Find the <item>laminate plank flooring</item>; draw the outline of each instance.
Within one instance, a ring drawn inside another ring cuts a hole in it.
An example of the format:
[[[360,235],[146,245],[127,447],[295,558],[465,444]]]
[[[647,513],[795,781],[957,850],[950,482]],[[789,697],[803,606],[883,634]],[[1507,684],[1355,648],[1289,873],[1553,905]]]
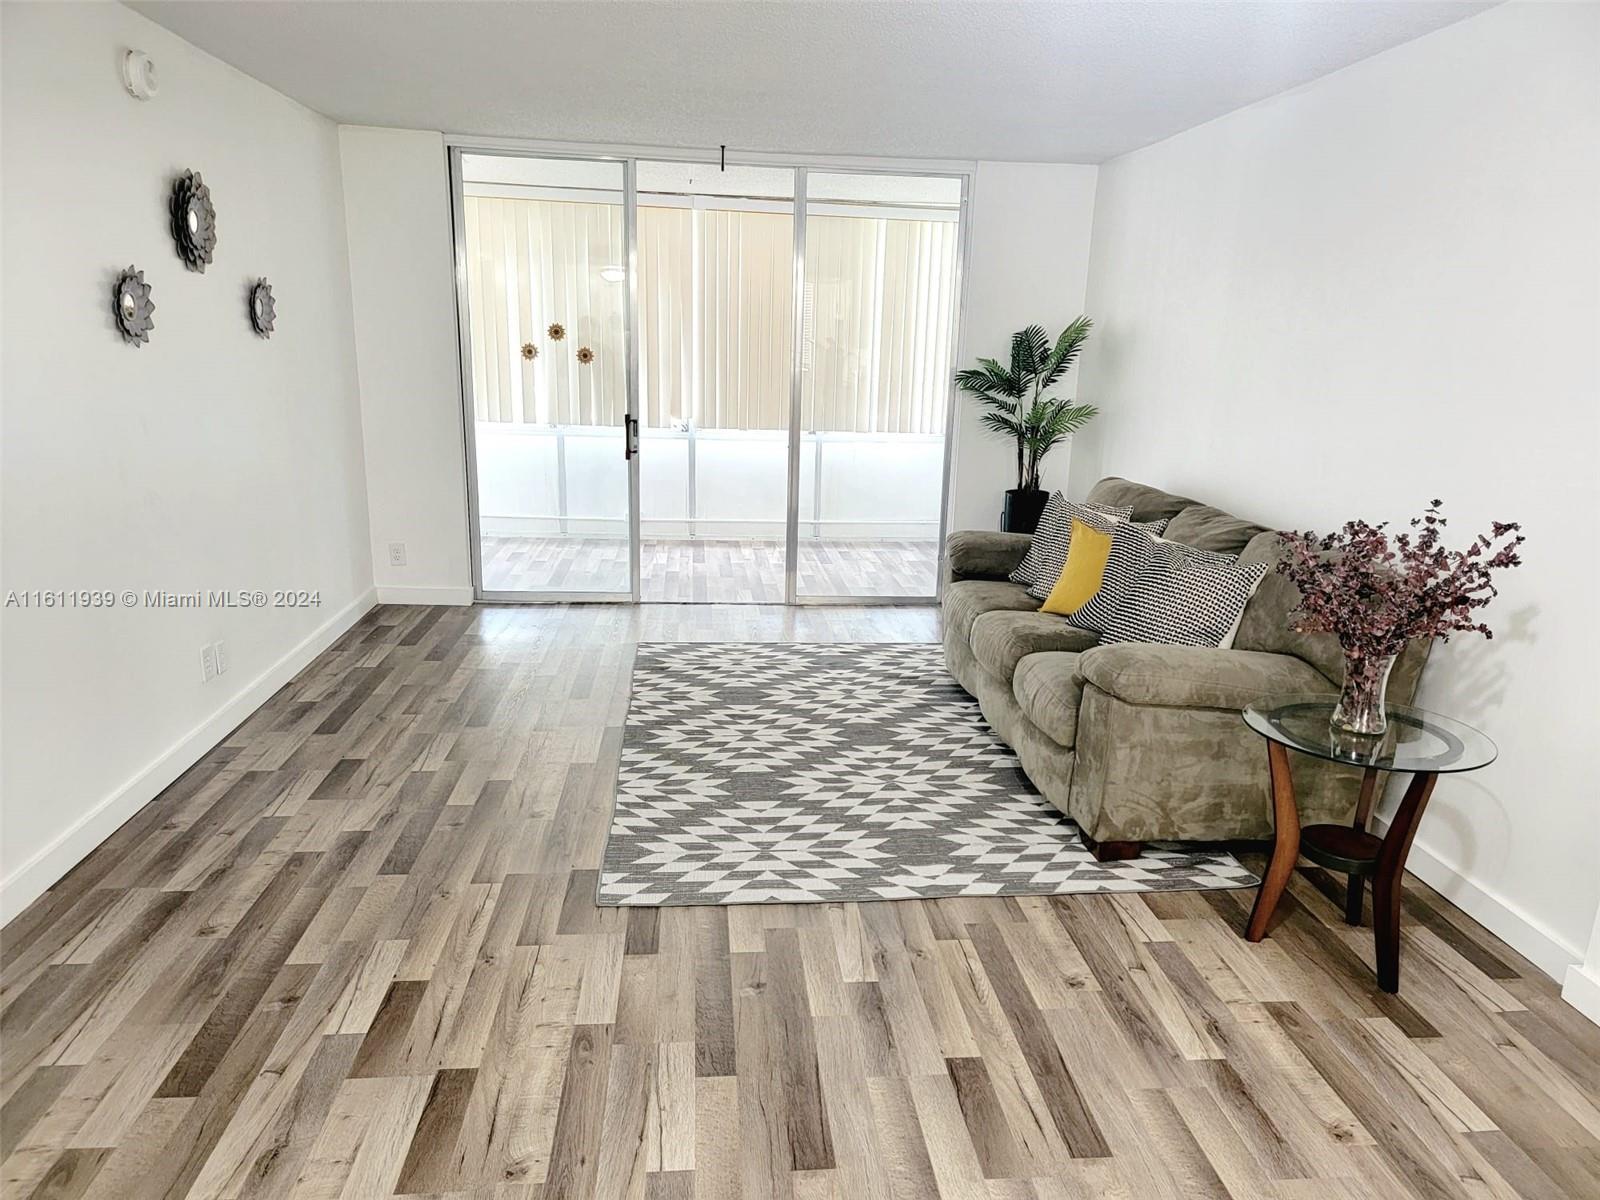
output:
[[[1337,881],[1309,866],[1294,876],[1277,929],[1259,946],[1241,940],[1250,891],[631,910],[594,906],[635,646],[640,640],[931,640],[936,610],[746,607],[377,608],[5,929],[0,975],[0,1189],[7,1197],[432,1197],[555,1200],[566,1197],[1043,1200],[1083,1197],[1279,1199],[1600,1196],[1600,1031],[1562,1003],[1551,980],[1418,882],[1407,880],[1403,993],[1387,997],[1373,986],[1370,932],[1344,926]]]
[[[782,540],[700,538],[696,539],[645,539],[641,546],[641,596],[646,602],[782,603],[784,591],[784,545]],[[839,540],[802,537],[799,544],[798,587],[802,596],[931,597],[936,587],[937,543],[930,539]],[[624,539],[505,536],[485,536],[482,545],[484,588],[489,591],[627,592],[629,579],[628,546]]]

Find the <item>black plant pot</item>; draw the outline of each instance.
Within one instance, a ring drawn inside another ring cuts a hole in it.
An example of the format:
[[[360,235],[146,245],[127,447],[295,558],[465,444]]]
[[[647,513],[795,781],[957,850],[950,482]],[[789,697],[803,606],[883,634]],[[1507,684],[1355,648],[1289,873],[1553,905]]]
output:
[[[1033,534],[1043,510],[1048,500],[1049,493],[1042,489],[1009,489],[1005,493],[1001,527],[1003,531]]]

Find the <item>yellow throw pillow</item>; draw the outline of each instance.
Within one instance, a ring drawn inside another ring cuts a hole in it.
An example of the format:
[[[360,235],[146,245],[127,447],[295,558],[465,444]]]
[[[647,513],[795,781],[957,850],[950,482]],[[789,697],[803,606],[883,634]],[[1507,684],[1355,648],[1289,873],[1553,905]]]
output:
[[[1060,575],[1040,611],[1063,615],[1075,613],[1095,595],[1101,586],[1112,543],[1112,536],[1074,518],[1072,525],[1067,559]]]

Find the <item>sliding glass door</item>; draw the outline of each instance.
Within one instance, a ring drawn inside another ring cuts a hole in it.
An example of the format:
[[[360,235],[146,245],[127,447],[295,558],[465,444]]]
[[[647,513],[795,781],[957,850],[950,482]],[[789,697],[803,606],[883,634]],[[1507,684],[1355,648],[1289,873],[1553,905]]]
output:
[[[456,150],[452,155],[476,589],[482,598],[761,603],[917,601],[935,597],[948,475],[948,432],[964,199],[962,178],[653,160],[577,159]]]
[[[800,598],[917,598],[935,595],[944,497],[946,426],[950,398],[962,186],[958,179],[812,171],[806,177],[799,447],[800,510],[796,515],[797,593]]]
[[[650,602],[784,602],[787,448],[793,353],[794,170],[641,160],[638,164],[638,222],[641,461],[641,598]]]
[[[458,281],[465,310],[464,363],[471,403],[468,425],[478,592],[488,598],[552,595],[627,599],[633,597],[632,485],[629,454],[627,168],[625,163],[466,153],[459,158]]]

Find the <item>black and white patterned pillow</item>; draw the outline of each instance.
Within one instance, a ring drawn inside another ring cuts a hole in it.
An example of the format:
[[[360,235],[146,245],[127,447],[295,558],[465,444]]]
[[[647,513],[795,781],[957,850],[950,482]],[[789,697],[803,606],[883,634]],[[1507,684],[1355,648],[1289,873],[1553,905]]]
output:
[[[1059,578],[1068,554],[1072,519],[1077,519],[1092,527],[1110,533],[1116,523],[1125,521],[1131,516],[1132,508],[1095,505],[1068,501],[1062,492],[1056,491],[1050,497],[1042,513],[1027,554],[1009,577],[1011,582],[1025,585],[1029,595],[1043,603]]]
[[[1131,642],[1222,648],[1230,648],[1245,608],[1271,566],[1263,561],[1241,565],[1228,556],[1163,541],[1155,543],[1131,584],[1125,588],[1101,631],[1101,645]]]
[[[1172,546],[1178,551],[1222,564],[1233,563],[1233,556],[1162,541],[1158,536],[1166,521],[1148,523],[1128,522],[1118,523],[1112,530],[1112,542],[1099,589],[1082,607],[1065,617],[1068,623],[1082,629],[1103,634],[1140,576],[1148,566],[1160,545]]]

